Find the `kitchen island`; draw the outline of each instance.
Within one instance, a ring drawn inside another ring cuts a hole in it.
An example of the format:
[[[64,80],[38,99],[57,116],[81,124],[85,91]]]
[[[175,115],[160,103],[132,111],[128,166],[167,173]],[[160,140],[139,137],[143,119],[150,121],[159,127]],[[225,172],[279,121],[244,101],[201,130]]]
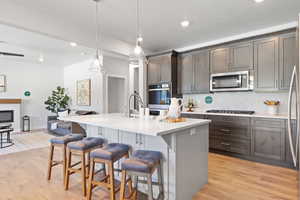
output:
[[[60,120],[76,122],[82,125],[86,130],[88,136],[98,137],[102,137],[106,139],[108,143],[115,142],[127,144],[131,146],[133,150],[142,149],[159,151],[163,153],[163,170],[165,197],[166,200],[184,200],[191,199],[208,181],[208,144],[209,120],[195,119],[188,119],[184,122],[176,123],[172,123],[150,119],[129,118],[122,114],[104,114],[100,115],[80,116],[73,116],[62,118]],[[144,191],[147,187],[139,187]],[[153,180],[157,179],[155,175]]]

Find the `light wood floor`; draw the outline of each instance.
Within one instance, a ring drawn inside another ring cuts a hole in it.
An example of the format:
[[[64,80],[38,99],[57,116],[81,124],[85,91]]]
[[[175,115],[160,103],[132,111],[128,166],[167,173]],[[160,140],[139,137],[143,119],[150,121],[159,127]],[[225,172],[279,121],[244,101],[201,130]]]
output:
[[[224,156],[215,154],[209,154],[209,183],[195,196],[194,200],[297,200],[297,173],[293,170],[265,165]],[[81,193],[80,177],[71,177],[70,191],[64,191],[62,183],[61,168],[54,169],[53,174],[53,178],[51,182],[46,181],[46,176],[48,156],[48,148],[43,148],[6,155],[0,155],[0,200],[80,200],[84,199]],[[108,193],[104,190],[97,190],[94,199],[109,199]]]

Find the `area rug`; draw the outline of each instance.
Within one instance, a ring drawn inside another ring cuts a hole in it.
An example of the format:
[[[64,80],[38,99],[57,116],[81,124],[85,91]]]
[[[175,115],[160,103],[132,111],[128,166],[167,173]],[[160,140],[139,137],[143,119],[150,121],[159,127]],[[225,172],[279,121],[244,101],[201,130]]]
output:
[[[4,155],[14,153],[31,150],[34,149],[46,147],[49,145],[49,139],[53,137],[54,136],[50,135],[45,131],[35,131],[37,132],[23,133],[12,134],[11,137],[11,138],[13,141],[14,145],[6,148],[0,149],[0,155]]]

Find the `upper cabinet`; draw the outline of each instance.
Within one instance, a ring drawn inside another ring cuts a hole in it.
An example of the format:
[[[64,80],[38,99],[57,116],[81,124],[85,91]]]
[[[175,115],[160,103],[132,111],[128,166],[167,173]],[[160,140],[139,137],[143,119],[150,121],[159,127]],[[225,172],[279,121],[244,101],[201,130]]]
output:
[[[228,72],[229,68],[230,50],[229,48],[219,48],[210,51],[210,63],[211,73],[221,73]]]
[[[269,38],[256,41],[255,40],[254,47],[254,55],[255,77],[255,90],[258,91],[274,91],[278,90],[278,79],[279,59],[279,55],[278,50],[279,52],[278,43],[278,37],[272,37],[274,38]]]
[[[173,82],[177,75],[177,57],[176,52],[172,52],[167,54],[162,55],[152,56],[148,57],[148,84],[156,84],[162,82]]]
[[[209,51],[207,50],[202,50],[204,51],[200,51],[182,55],[181,57],[181,61],[180,65],[181,69],[180,71],[181,75],[181,92],[184,93],[208,93],[209,91],[209,72],[210,74],[209,65]]]
[[[297,58],[296,54],[297,50],[296,41],[296,34],[294,33],[289,33],[291,34],[287,34],[280,36],[279,47],[280,64],[279,65],[279,73],[280,83],[279,88],[283,90],[289,89],[290,82],[293,69],[296,64],[296,60]]]
[[[148,61],[147,68],[148,68],[147,73],[147,79],[148,85],[161,83],[162,82],[171,82],[172,84],[172,95],[175,96],[178,94],[177,87],[178,89],[177,80],[177,73],[178,75],[177,68],[177,52],[173,51],[172,52],[160,55],[150,56],[147,57]]]
[[[253,56],[253,42],[251,41],[248,42],[236,43],[232,45],[230,45],[230,54],[229,71],[239,71],[252,70],[253,68],[254,57]]]

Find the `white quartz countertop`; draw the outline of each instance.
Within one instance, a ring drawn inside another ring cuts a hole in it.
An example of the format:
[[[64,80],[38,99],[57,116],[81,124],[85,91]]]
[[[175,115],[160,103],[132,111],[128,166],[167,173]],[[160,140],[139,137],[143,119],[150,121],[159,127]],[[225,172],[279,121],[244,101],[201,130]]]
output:
[[[249,114],[240,114],[222,113],[208,113],[205,111],[200,110],[196,110],[193,112],[189,112],[185,111],[181,113],[186,114],[193,114],[210,115],[228,116],[249,117],[258,118],[264,118],[281,119],[288,119],[288,115],[286,114],[280,114],[274,115],[263,113],[255,113],[251,115]],[[291,117],[294,118],[296,117]]]
[[[172,133],[178,131],[196,127],[203,125],[209,124],[211,120],[195,119],[187,119],[185,122],[171,123],[164,121],[160,121],[153,119],[149,119],[129,118],[122,114],[102,114],[100,115],[74,116],[59,118],[61,120],[75,122],[82,124],[90,125],[95,126],[106,128],[116,129],[122,131],[132,132],[142,134],[154,136],[159,136]]]

